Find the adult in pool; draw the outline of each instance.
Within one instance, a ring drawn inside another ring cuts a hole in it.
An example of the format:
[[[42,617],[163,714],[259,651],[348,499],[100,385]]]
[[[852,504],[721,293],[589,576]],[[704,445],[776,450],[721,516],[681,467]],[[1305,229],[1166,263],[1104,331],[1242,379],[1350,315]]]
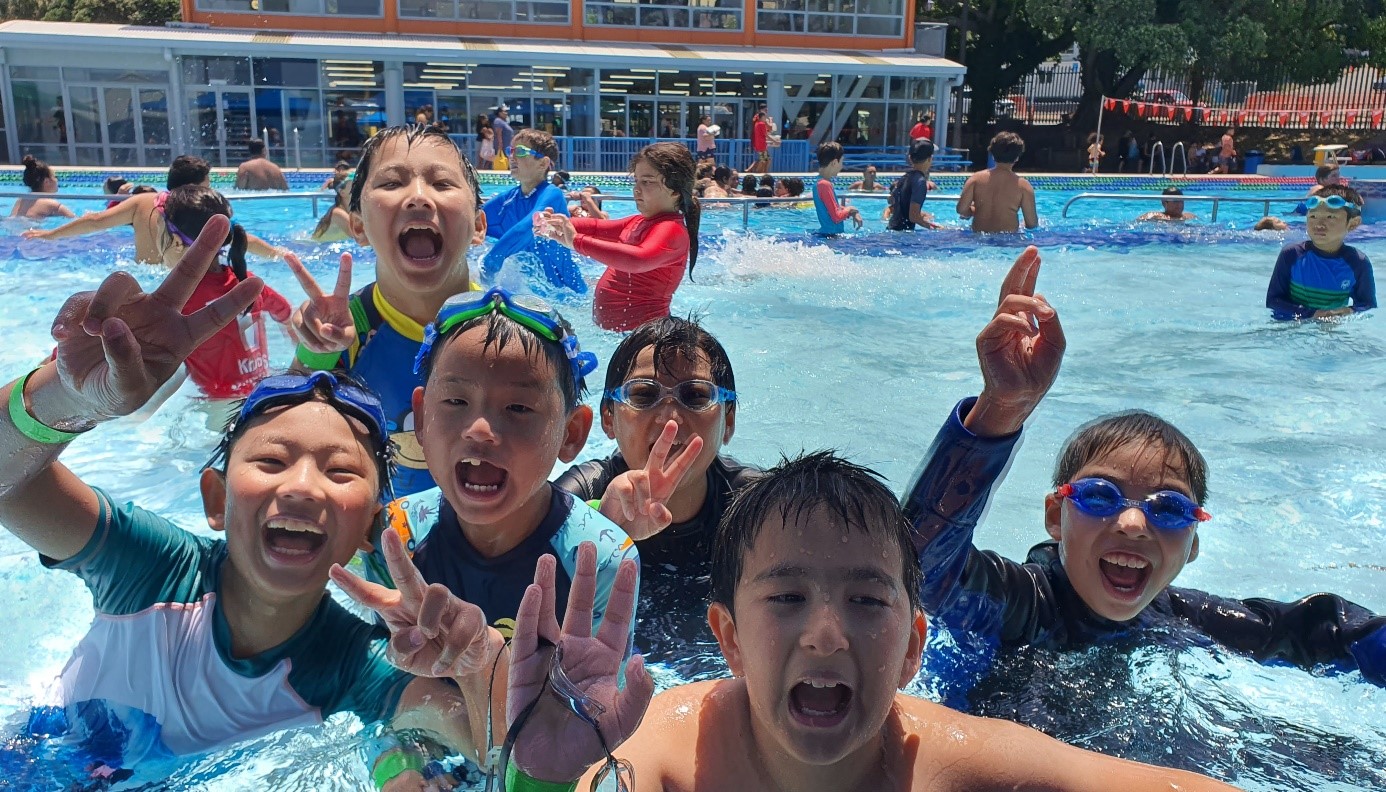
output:
[[[1157,212],[1148,212],[1141,215],[1137,218],[1137,222],[1181,222],[1196,219],[1195,215],[1184,210],[1185,202],[1176,198],[1183,195],[1182,190],[1176,187],[1167,187],[1162,191],[1162,195],[1172,197],[1161,201],[1163,209]]]
[[[54,198],[18,198],[15,203],[10,216],[28,219],[40,220],[56,216],[70,218],[77,216],[73,211]],[[58,182],[50,166],[30,155],[25,155],[23,159],[24,171],[22,177],[23,182],[33,193],[55,193],[58,189]]]

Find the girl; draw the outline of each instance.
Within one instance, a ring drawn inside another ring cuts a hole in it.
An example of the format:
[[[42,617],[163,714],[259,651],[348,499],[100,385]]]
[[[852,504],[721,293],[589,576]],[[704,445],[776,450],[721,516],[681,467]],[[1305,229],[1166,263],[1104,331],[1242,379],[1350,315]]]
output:
[[[311,236],[314,241],[323,242],[332,242],[351,239],[350,225],[349,200],[351,188],[350,181],[345,181],[336,191],[336,198],[333,205],[320,219]]]
[[[70,218],[76,217],[75,213],[57,200],[50,198],[20,198],[15,203],[10,216],[29,219],[40,220],[55,216]],[[37,160],[31,155],[25,155],[23,159],[24,171],[22,178],[23,183],[36,193],[55,193],[58,188],[58,183],[51,168],[44,162]]]
[[[598,283],[593,307],[595,324],[608,330],[628,331],[651,319],[669,315],[672,297],[682,278],[685,260],[690,277],[699,251],[697,237],[701,207],[693,192],[695,165],[691,152],[684,144],[665,142],[648,145],[632,158],[633,194],[639,214],[617,220],[571,219],[548,210],[534,218],[537,228],[566,246],[607,265]]]
[[[493,166],[493,161],[496,153],[494,131],[488,121],[485,125],[480,127],[477,134],[478,148],[477,158],[479,168],[483,170],[491,170]]]
[[[259,380],[269,374],[266,328],[262,312],[268,312],[275,321],[287,324],[293,308],[282,295],[265,286],[249,309],[195,349],[185,362],[188,374],[210,400],[229,400],[245,397]],[[233,216],[229,204],[219,192],[203,186],[185,185],[160,196],[166,230],[159,241],[160,251],[166,266],[174,267],[214,215]],[[214,258],[182,311],[187,315],[192,314],[230,291],[249,276],[246,266],[247,232],[238,224],[233,223],[223,245],[230,245],[225,264],[220,255]]]

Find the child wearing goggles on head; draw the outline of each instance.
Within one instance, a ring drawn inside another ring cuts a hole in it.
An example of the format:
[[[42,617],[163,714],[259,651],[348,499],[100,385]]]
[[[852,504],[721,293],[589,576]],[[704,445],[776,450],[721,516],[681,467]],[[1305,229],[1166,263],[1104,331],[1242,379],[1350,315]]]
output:
[[[1267,292],[1266,303],[1276,320],[1322,319],[1348,315],[1375,308],[1376,298],[1372,265],[1365,254],[1344,242],[1346,234],[1361,224],[1363,201],[1355,189],[1339,184],[1325,184],[1306,200],[1308,241],[1285,246],[1278,257]]]
[[[397,546],[392,570],[411,585],[402,599],[366,601],[386,614],[390,632],[359,620],[326,595],[328,575],[368,542],[389,493],[389,443],[379,402],[371,393],[326,373],[267,378],[251,390],[200,480],[207,525],[225,540],[193,535],[166,519],[91,487],[56,460],[67,443],[99,422],[130,413],[148,399],[194,349],[255,302],[263,284],[249,277],[196,312],[180,313],[230,229],[226,220],[214,215],[158,289],[146,295],[126,272],[112,273],[96,292],[70,297],[53,325],[58,357],[0,390],[8,408],[0,421],[0,523],[40,553],[42,564],[77,574],[92,592],[97,617],[62,674],[60,706],[43,709],[30,722],[34,736],[61,735],[83,746],[78,757],[96,782],[138,774],[141,760],[200,753],[282,729],[319,723],[332,712],[351,711],[368,721],[395,718],[473,756],[484,743],[485,729],[467,718],[489,711],[490,666],[503,642],[476,609],[448,601],[448,620],[439,624]],[[419,758],[393,752],[376,777],[423,765]],[[409,672],[452,680],[414,678],[385,660],[390,647],[392,659]]]
[[[1207,466],[1201,454],[1178,429],[1152,414],[1136,411],[1103,417],[1079,429],[1063,447],[1054,475],[1055,490],[1045,497],[1045,527],[1052,540],[1033,547],[1022,564],[973,547],[974,529],[1018,442],[1020,428],[1056,379],[1066,341],[1055,310],[1033,291],[1039,267],[1039,252],[1030,247],[1007,276],[995,317],[977,341],[984,385],[980,396],[960,402],[938,434],[904,502],[924,578],[924,610],[952,629],[970,631],[1004,647],[1037,646],[1053,650],[1081,649],[1126,631],[1170,626],[1193,633],[1189,641],[1212,640],[1262,661],[1280,660],[1306,667],[1333,662],[1360,669],[1367,680],[1386,685],[1386,619],[1331,594],[1317,594],[1289,604],[1262,599],[1236,600],[1170,585],[1184,567],[1198,556],[1198,525],[1212,518],[1200,505],[1206,496]]]
[[[593,414],[581,401],[587,376],[597,368],[594,354],[581,351],[576,337],[562,317],[537,298],[496,290],[451,298],[428,329],[415,366],[425,383],[413,393],[414,431],[439,487],[395,501],[388,506],[386,533],[398,533],[426,581],[445,585],[456,596],[481,608],[492,624],[508,635],[539,556],[552,552],[566,564],[561,599],[565,598],[576,546],[587,540],[600,547],[599,601],[604,602],[620,559],[638,557],[632,541],[614,524],[591,507],[550,483],[548,477],[558,459],[569,463],[584,446]],[[389,581],[376,553],[366,566],[373,578]]]
[[[536,214],[546,209],[565,215],[569,214],[564,191],[549,181],[548,175],[560,153],[552,136],[539,130],[525,129],[515,134],[509,158],[510,173],[519,184],[489,199],[481,207],[487,218],[487,236],[494,240],[483,261],[483,279],[494,280],[509,257],[519,252],[533,252],[541,260],[543,276],[555,286],[569,289],[584,295],[588,289],[571,252],[549,239],[535,236],[533,220]]]
[[[366,142],[351,185],[350,226],[358,242],[376,251],[375,282],[351,292],[352,256],[343,253],[334,290],[326,294],[294,255],[285,258],[309,297],[292,316],[293,329],[299,341],[295,368],[303,371],[343,369],[367,384],[381,396],[396,448],[395,494],[406,495],[435,486],[413,434],[412,395],[423,379],[411,371],[427,325],[449,297],[473,289],[466,257],[469,247],[484,240],[487,217],[477,210],[478,184],[471,165],[445,133],[432,126],[400,126],[383,129]]]

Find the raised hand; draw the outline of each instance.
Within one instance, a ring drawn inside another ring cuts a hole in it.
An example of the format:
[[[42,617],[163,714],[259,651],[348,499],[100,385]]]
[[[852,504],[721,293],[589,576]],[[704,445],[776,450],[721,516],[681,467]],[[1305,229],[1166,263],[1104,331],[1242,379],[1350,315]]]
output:
[[[330,572],[331,578],[349,597],[379,614],[390,631],[390,660],[393,665],[416,676],[467,678],[479,673],[488,674],[504,643],[500,633],[487,625],[485,616],[479,608],[456,597],[442,584],[427,584],[409,557],[398,534],[386,529],[382,536],[383,552],[390,575],[398,589],[392,589],[367,581],[334,564]]]
[[[1066,344],[1063,330],[1056,311],[1042,296],[1034,293],[1041,257],[1037,248],[1029,246],[1016,260],[1003,283],[995,314],[979,335],[976,342],[984,384],[979,400],[966,421],[967,429],[984,436],[999,436],[1017,431],[1042,399],[1057,378]]]
[[[605,490],[601,502],[601,513],[621,527],[633,540],[641,541],[659,533],[672,522],[672,514],[665,504],[675,491],[695,461],[703,446],[702,438],[695,434],[679,455],[670,462],[668,457],[678,430],[678,423],[669,420],[651,450],[645,469],[627,471],[614,478]]]
[[[117,271],[108,276],[95,292],[76,293],[65,302],[52,326],[59,378],[72,396],[88,410],[91,418],[108,418],[129,414],[143,405],[197,347],[237,317],[255,301],[263,285],[259,278],[248,278],[189,316],[180,312],[215,260],[228,231],[229,220],[217,214],[209,220],[193,244],[155,290],[146,294],[129,272]]]
[[[356,339],[356,329],[350,306],[352,268],[353,260],[349,253],[342,254],[336,285],[331,294],[324,294],[321,288],[296,255],[285,252],[284,259],[304,290],[308,298],[293,314],[290,321],[294,337],[314,353],[335,353],[348,349]]]
[[[534,236],[539,237],[546,237],[552,239],[569,248],[573,248],[576,232],[570,218],[564,214],[556,213],[551,209],[546,209],[541,213],[535,213],[533,217]]]
[[[638,654],[625,663],[625,688],[617,686],[636,602],[636,565],[633,559],[621,562],[598,633],[592,637],[593,608],[596,589],[596,548],[585,542],[578,549],[576,573],[571,585],[562,628],[556,621],[555,589],[556,561],[552,555],[542,556],[536,568],[535,581],[526,591],[517,614],[508,691],[508,720],[514,744],[512,760],[526,775],[539,780],[567,783],[606,757],[592,725],[575,714],[558,695],[547,689],[554,644],[562,649],[561,666],[570,682],[589,704],[585,708],[597,721],[607,746],[613,750],[635,732],[652,697],[655,685]],[[535,706],[523,724],[515,720],[533,702]]]

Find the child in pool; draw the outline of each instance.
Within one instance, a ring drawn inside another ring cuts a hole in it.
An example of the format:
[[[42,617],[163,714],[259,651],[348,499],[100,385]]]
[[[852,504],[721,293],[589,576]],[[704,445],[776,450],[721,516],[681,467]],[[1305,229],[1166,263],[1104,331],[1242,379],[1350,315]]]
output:
[[[264,313],[287,327],[293,308],[283,296],[265,285],[250,308],[194,350],[185,363],[187,374],[210,400],[227,400],[245,397],[257,382],[269,373],[268,343]],[[161,256],[168,267],[175,266],[213,216],[232,217],[231,207],[223,195],[207,187],[187,185],[168,192],[161,208],[166,228],[158,242]],[[195,312],[230,291],[250,276],[246,266],[247,232],[233,221],[223,245],[229,245],[225,263],[218,253],[183,309],[189,313]]]
[[[568,565],[566,580],[572,580],[574,550],[581,541],[595,542],[602,550],[602,602],[622,558],[638,556],[632,542],[613,522],[547,480],[557,461],[571,462],[586,442],[593,412],[581,402],[585,377],[597,368],[594,354],[581,352],[568,324],[539,299],[494,289],[451,298],[428,329],[415,366],[424,384],[413,392],[414,433],[438,487],[389,504],[386,533],[399,533],[426,581],[443,584],[459,597],[480,607],[492,624],[508,636],[523,593],[540,555],[552,551]],[[373,578],[388,581],[377,550],[366,565]]]
[[[400,126],[383,129],[364,144],[351,189],[351,230],[358,243],[371,246],[376,254],[376,281],[351,294],[351,254],[343,254],[335,290],[325,294],[296,257],[285,257],[309,297],[293,315],[292,324],[299,342],[296,367],[305,370],[345,369],[381,395],[397,450],[394,483],[396,493],[401,496],[435,487],[413,433],[412,394],[423,380],[411,370],[428,324],[448,298],[473,288],[466,257],[469,247],[484,240],[487,218],[477,210],[478,185],[472,167],[446,134],[431,126]]]
[[[350,213],[350,204],[351,184],[350,180],[345,180],[334,190],[334,203],[320,219],[309,237],[315,242],[334,242],[351,238]]]
[[[1170,585],[1198,553],[1197,523],[1211,519],[1200,505],[1206,495],[1207,464],[1192,443],[1172,425],[1146,412],[1129,412],[1103,417],[1079,429],[1065,444],[1054,473],[1055,490],[1044,498],[1045,527],[1052,540],[1032,548],[1024,564],[973,547],[974,528],[1018,441],[1021,427],[1057,377],[1066,341],[1056,311],[1033,291],[1039,267],[1039,252],[1031,246],[1021,255],[1005,281],[996,315],[977,342],[984,383],[981,396],[961,401],[937,436],[905,502],[924,579],[923,600],[926,611],[949,628],[974,632],[1004,646],[1034,645],[1056,650],[1080,649],[1123,632],[1171,624],[1262,660],[1278,659],[1302,666],[1336,662],[1359,668],[1368,680],[1386,685],[1386,619],[1331,594],[1316,594],[1290,604],[1261,599],[1237,600]]]
[[[353,711],[368,721],[395,717],[397,725],[427,730],[457,749],[476,756],[486,737],[467,718],[488,712],[491,662],[501,651],[501,636],[485,628],[481,611],[447,600],[446,621],[436,619],[440,593],[393,602],[387,609],[391,634],[356,618],[334,602],[325,589],[330,569],[364,546],[388,495],[388,442],[378,401],[369,393],[324,373],[269,378],[252,390],[200,480],[207,525],[226,540],[195,536],[165,519],[86,484],[56,459],[69,441],[101,422],[135,411],[189,354],[255,302],[262,284],[250,277],[188,316],[179,312],[215,260],[229,221],[214,215],[158,289],[146,295],[127,272],[115,272],[95,291],[69,297],[53,325],[58,361],[41,366],[0,391],[9,408],[0,420],[0,523],[40,553],[42,564],[81,576],[93,595],[96,619],[61,675],[62,707],[49,709],[33,721],[40,734],[64,734],[88,747],[97,777],[105,778],[144,759],[199,753],[281,729],[319,723],[332,712]],[[415,678],[385,660],[388,645],[402,669],[452,680]],[[395,547],[395,570],[407,579],[407,562]]]
[[[533,220],[536,213],[546,209],[562,214],[568,214],[565,192],[549,181],[549,172],[559,155],[558,147],[552,136],[539,130],[525,129],[515,134],[509,160],[511,175],[519,184],[485,201],[481,208],[487,218],[486,235],[494,240],[483,261],[483,276],[488,282],[495,277],[508,257],[523,251],[531,251],[540,258],[545,276],[553,285],[570,289],[579,294],[586,293],[587,286],[571,253],[545,238],[536,239]]]
[[[1357,190],[1336,184],[1323,186],[1316,194],[1306,199],[1308,240],[1286,246],[1278,257],[1267,292],[1266,306],[1271,309],[1275,320],[1321,319],[1343,316],[1376,308],[1376,298],[1372,266],[1366,255],[1356,248],[1344,243],[1346,235],[1361,224],[1363,201]]]
[[[10,216],[38,220],[54,217],[72,218],[76,216],[74,212],[54,198],[21,198],[16,200]],[[24,167],[22,181],[33,193],[56,193],[59,185],[50,166],[30,155],[25,155],[22,160]]]
[[[623,663],[625,626],[634,612],[634,565],[623,565],[600,631],[590,627],[593,552],[583,547],[562,627],[556,619],[553,559],[543,559],[523,602],[515,632],[508,697],[513,747],[506,764],[508,789],[577,790],[614,768],[634,792],[787,789],[839,792],[878,790],[948,792],[1001,789],[1147,792],[1232,790],[1225,784],[1189,773],[1128,762],[1081,750],[1014,723],[970,716],[900,691],[919,671],[926,627],[908,526],[892,493],[873,473],[824,452],[783,463],[743,490],[719,526],[712,573],[713,601],[707,616],[734,677],[680,685],[654,695],[654,682],[639,656]]]
[[[819,178],[813,195],[815,207],[820,225],[818,233],[826,235],[839,234],[845,232],[845,221],[850,219],[857,230],[864,225],[859,209],[838,203],[836,198],[832,180],[842,171],[844,150],[841,144],[834,141],[819,145],[817,152]]]
[[[572,219],[548,210],[535,218],[537,233],[544,233],[563,244],[607,266],[597,285],[593,308],[595,323],[606,330],[628,331],[653,318],[669,315],[672,297],[683,277],[685,261],[690,277],[697,260],[700,203],[693,193],[695,166],[691,152],[682,144],[666,142],[648,145],[632,158],[633,192],[638,214],[617,220]]]

